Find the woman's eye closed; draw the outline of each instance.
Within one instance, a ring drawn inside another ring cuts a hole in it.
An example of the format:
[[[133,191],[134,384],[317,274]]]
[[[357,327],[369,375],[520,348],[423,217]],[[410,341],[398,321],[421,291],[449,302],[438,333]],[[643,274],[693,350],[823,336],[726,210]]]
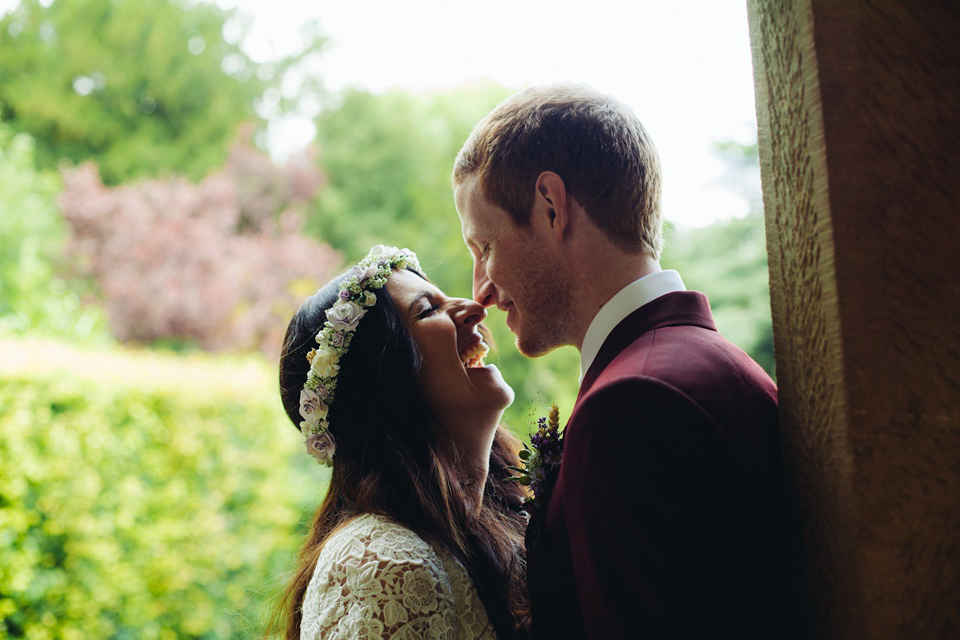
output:
[[[421,319],[428,317],[439,309],[439,305],[433,304],[427,306],[418,314],[418,318]]]

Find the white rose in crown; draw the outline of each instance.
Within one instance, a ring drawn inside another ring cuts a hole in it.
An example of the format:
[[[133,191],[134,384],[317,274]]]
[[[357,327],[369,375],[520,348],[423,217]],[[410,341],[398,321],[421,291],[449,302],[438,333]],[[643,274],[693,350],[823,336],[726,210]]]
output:
[[[354,331],[366,311],[353,301],[343,301],[341,300],[334,304],[332,308],[326,311],[327,320],[329,321],[335,330]]]
[[[379,266],[371,266],[363,268],[356,266],[350,270],[350,275],[356,278],[358,286],[362,287],[366,285],[369,280],[376,276],[379,272]],[[350,295],[350,290],[345,290],[341,292],[341,299],[349,299]],[[346,298],[342,297],[345,292]]]
[[[368,258],[378,258],[384,256],[391,255],[398,251],[395,247],[389,247],[381,244],[375,246],[371,248],[368,254]]]
[[[376,305],[377,297],[373,292],[367,291],[363,293],[365,297],[364,300],[364,307],[372,307]]]
[[[326,419],[328,407],[322,403],[318,394],[314,390],[306,389],[302,389],[300,395],[300,402],[299,411],[304,420],[302,430],[307,431],[311,428],[319,424],[321,420]]]
[[[319,377],[328,379],[334,377],[338,371],[339,354],[335,349],[327,345],[321,345],[316,350],[311,362],[311,370]]]
[[[305,444],[308,453],[320,463],[328,465],[332,463],[335,451],[335,440],[328,430],[321,433],[307,437]]]

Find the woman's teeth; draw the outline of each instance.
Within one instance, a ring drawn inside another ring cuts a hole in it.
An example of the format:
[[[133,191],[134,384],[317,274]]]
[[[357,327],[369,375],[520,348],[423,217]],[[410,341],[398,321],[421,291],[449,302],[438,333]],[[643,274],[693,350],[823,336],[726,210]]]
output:
[[[465,368],[478,368],[484,366],[483,357],[489,352],[489,348],[482,340],[475,343],[466,349],[460,355],[461,361]]]

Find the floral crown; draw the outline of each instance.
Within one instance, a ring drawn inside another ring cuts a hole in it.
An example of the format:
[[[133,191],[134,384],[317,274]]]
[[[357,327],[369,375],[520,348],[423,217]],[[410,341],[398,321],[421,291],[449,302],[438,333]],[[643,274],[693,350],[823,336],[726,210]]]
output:
[[[328,411],[333,402],[339,371],[339,361],[346,353],[360,320],[377,302],[377,295],[371,290],[383,288],[394,269],[412,268],[421,271],[417,257],[412,251],[378,244],[370,250],[367,256],[349,270],[339,287],[338,299],[326,313],[326,321],[316,336],[317,347],[306,354],[310,367],[306,383],[300,394],[299,411],[304,420],[299,423],[307,450],[320,464],[331,466],[335,451],[335,440],[329,430]]]

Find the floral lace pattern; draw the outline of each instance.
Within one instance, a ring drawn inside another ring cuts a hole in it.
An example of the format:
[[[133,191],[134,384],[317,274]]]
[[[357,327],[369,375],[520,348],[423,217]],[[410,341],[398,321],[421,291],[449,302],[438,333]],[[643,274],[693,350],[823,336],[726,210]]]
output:
[[[331,536],[323,548],[304,598],[302,611],[301,640],[397,638],[402,639],[427,638],[439,640],[495,639],[495,634],[474,586],[463,566],[446,551],[434,548],[409,529],[378,516],[364,515],[352,521]]]

